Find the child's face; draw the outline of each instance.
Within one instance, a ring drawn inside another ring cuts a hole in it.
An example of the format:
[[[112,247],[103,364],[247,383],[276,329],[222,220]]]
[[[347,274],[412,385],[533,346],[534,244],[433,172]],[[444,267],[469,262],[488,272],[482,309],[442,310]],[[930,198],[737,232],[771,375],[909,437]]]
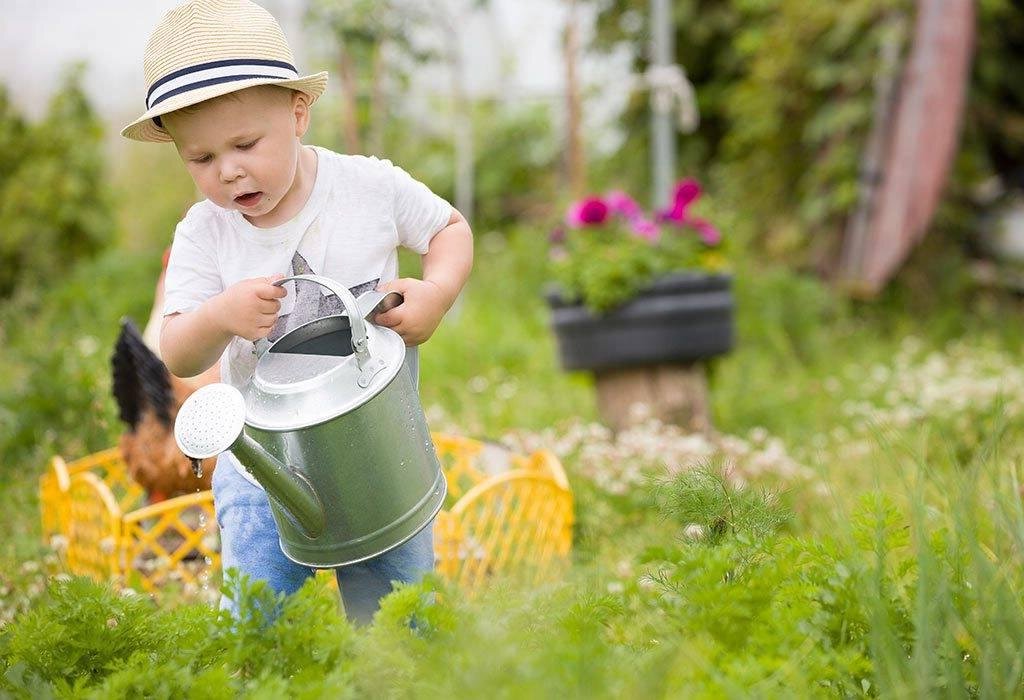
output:
[[[198,188],[206,198],[221,207],[240,211],[252,224],[268,226],[283,223],[301,208],[302,201],[294,208],[297,163],[301,149],[300,139],[308,125],[308,105],[303,94],[271,86],[263,86],[243,90],[204,102],[186,111],[179,110],[163,117],[163,124],[173,138],[179,154]],[[282,212],[292,207],[296,212]]]

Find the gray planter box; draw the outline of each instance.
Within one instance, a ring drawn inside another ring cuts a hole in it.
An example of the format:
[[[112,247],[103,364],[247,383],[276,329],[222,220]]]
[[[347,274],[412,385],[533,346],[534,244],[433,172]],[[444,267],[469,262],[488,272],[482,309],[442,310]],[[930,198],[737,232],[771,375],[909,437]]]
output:
[[[734,344],[732,275],[680,272],[661,277],[648,288],[623,305],[608,313],[597,315],[574,300],[566,299],[558,289],[552,289],[546,295],[552,314],[552,325],[557,339],[562,366],[567,370],[597,370],[669,363],[689,363],[730,352]]]

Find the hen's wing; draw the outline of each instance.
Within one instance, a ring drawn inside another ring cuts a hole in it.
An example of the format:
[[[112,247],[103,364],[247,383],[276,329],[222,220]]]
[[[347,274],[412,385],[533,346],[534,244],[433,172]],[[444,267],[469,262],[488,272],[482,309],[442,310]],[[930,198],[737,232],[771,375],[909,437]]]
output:
[[[111,361],[112,365],[113,392],[119,406],[120,418],[134,431],[138,425],[142,414],[148,407],[168,429],[172,428],[172,412],[175,407],[170,374],[163,362],[146,346],[138,329],[130,319],[121,320],[121,329]]]
[[[154,500],[209,488],[215,460],[204,461],[204,476],[198,479],[193,475],[190,462],[179,450],[173,437],[173,421],[181,404],[194,389],[191,385],[171,375],[165,365],[144,342],[138,328],[128,319],[122,319],[120,334],[112,357],[113,391],[118,404],[121,419],[128,425],[120,440],[120,448],[129,472],[133,479],[146,489]]]

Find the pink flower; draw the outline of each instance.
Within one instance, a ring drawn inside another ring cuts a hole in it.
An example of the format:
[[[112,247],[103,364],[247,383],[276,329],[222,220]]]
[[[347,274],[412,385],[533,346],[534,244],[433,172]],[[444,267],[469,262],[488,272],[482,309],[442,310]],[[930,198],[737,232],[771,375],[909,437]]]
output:
[[[605,200],[611,212],[622,216],[630,220],[636,219],[643,216],[643,212],[640,206],[634,199],[624,192],[620,190],[615,190],[607,193]]]
[[[687,223],[697,231],[699,237],[704,244],[708,246],[717,246],[721,241],[721,234],[711,223],[703,219],[695,219]]]
[[[684,229],[692,229],[706,246],[713,247],[719,245],[722,239],[720,232],[707,220],[690,216],[688,209],[701,195],[702,191],[698,182],[691,177],[678,182],[673,188],[671,205],[649,217],[632,196],[621,190],[612,190],[603,196],[591,196],[572,203],[566,214],[564,226],[559,226],[549,234],[550,242],[557,247],[563,245],[570,229],[597,227],[610,223],[612,216],[628,223],[631,234],[655,244],[661,237],[664,224],[670,225],[677,234],[682,234]]]
[[[656,241],[660,236],[660,228],[653,222],[648,219],[640,217],[631,222],[632,231],[638,236],[650,241]]]
[[[591,197],[573,204],[567,215],[566,223],[573,228],[578,228],[590,225],[597,225],[605,222],[609,215],[609,208],[605,201],[598,197]]]
[[[680,224],[686,223],[687,217],[687,210],[690,204],[700,196],[701,190],[699,183],[691,177],[678,182],[673,192],[672,203],[669,208],[658,212],[657,217],[659,221],[670,221]]]

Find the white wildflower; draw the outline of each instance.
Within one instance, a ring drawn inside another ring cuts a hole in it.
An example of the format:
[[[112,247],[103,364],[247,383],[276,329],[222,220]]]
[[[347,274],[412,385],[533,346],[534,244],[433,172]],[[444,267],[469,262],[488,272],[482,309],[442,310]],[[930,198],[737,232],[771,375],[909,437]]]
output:
[[[702,525],[695,523],[691,523],[684,528],[683,534],[688,539],[696,541],[703,539],[706,533],[706,529]]]
[[[83,357],[88,357],[93,355],[99,348],[99,341],[94,336],[86,335],[77,339],[75,344],[78,351]]]
[[[515,381],[507,381],[499,385],[494,393],[500,400],[510,400],[518,393],[518,387]]]

